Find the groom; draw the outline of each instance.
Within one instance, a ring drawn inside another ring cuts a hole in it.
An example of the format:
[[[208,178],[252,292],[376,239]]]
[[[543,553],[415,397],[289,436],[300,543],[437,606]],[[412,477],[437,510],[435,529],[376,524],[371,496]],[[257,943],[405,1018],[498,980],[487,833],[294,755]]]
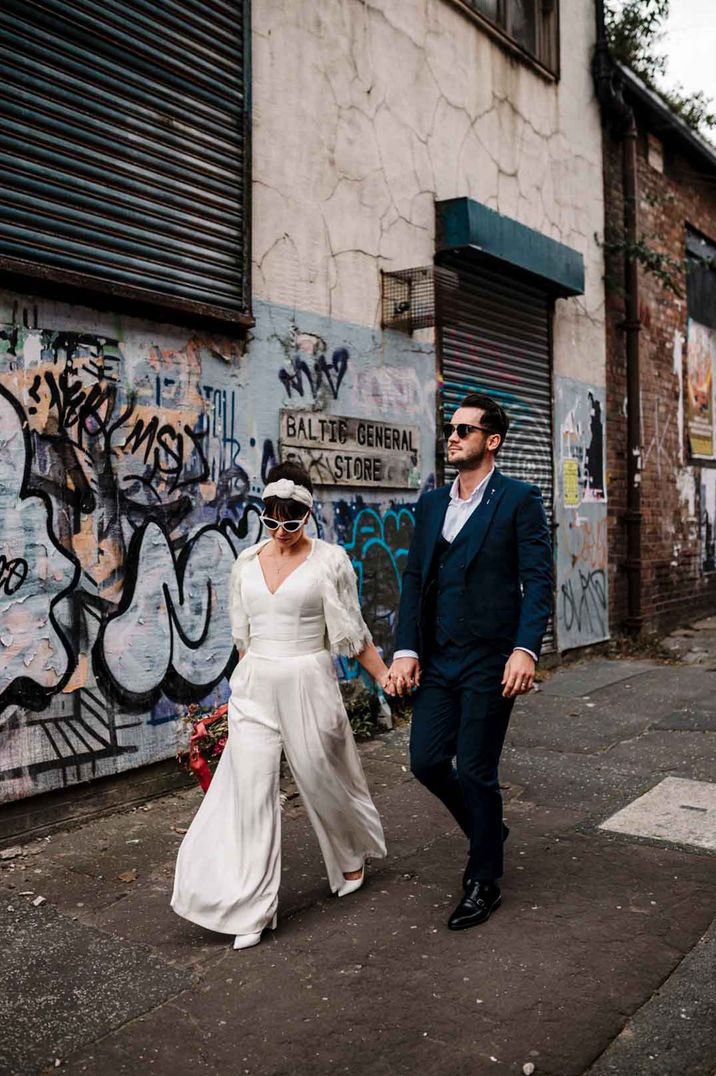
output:
[[[487,395],[467,395],[444,429],[449,462],[459,472],[452,485],[427,492],[417,503],[413,536],[403,577],[394,660],[389,674],[400,695],[415,690],[410,745],[412,774],[444,803],[470,840],[469,860],[463,877],[463,897],[447,923],[450,929],[463,929],[484,922],[501,901],[498,881],[503,871],[503,841],[506,836],[498,778],[498,764],[514,699],[532,688],[540,648],[552,606],[552,557],[550,536],[539,489],[499,473],[494,461],[505,439],[510,421],[502,407]]]

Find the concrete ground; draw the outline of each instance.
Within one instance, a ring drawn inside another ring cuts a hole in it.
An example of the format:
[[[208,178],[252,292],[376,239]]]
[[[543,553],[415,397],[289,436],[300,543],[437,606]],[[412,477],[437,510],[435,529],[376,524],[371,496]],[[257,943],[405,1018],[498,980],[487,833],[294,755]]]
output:
[[[412,778],[407,767],[407,731],[401,728],[362,746],[365,770],[386,828],[390,857],[372,864],[364,890],[341,901],[329,895],[316,842],[297,799],[288,800],[284,821],[284,869],[278,930],[254,949],[234,953],[226,936],[214,935],[175,917],[168,905],[176,849],[201,797],[197,789],[181,791],[0,852],[0,931],[4,968],[0,990],[0,1073],[29,1074],[62,1068],[77,1074],[316,1076],[340,1074],[451,1076],[494,1074],[713,1076],[716,1071],[715,932],[716,857],[706,849],[609,832],[598,825],[667,776],[716,782],[716,625],[713,619],[668,641],[679,663],[599,658],[559,669],[516,708],[503,758],[506,812],[511,828],[502,906],[483,927],[451,934],[444,924],[458,897],[466,843],[442,809]],[[716,827],[708,808],[684,803],[696,826]]]

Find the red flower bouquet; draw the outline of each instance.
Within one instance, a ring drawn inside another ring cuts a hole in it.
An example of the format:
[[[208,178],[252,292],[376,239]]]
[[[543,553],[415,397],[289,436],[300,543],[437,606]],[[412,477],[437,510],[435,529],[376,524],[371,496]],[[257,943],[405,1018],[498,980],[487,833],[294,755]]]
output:
[[[177,759],[181,767],[193,774],[205,793],[208,788],[214,772],[226,744],[228,736],[228,704],[224,704],[214,709],[200,707],[193,703],[187,709],[187,713],[184,719],[190,729],[188,745],[177,752]]]

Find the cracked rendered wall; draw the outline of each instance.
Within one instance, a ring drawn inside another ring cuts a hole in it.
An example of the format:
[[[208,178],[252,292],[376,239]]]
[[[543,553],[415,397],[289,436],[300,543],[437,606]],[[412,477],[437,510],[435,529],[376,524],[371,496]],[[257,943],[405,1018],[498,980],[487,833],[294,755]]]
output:
[[[508,55],[452,0],[306,0],[270,0],[254,5],[254,292],[262,300],[344,321],[375,326],[379,323],[379,270],[431,264],[434,252],[434,201],[467,195],[583,253],[586,266],[586,295],[558,303],[554,331],[555,373],[604,386],[604,323],[601,249],[594,237],[603,231],[601,132],[590,72],[594,19],[592,0],[563,0],[561,7],[561,81],[552,83]]]

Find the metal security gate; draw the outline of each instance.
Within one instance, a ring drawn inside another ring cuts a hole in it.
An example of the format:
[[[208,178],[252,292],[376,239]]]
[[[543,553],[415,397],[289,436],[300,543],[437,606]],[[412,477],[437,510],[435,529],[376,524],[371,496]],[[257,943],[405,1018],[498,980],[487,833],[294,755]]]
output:
[[[443,257],[435,272],[437,334],[442,367],[442,410],[446,422],[468,392],[483,392],[497,399],[509,413],[510,427],[504,448],[499,453],[498,466],[505,474],[539,486],[551,527],[553,507],[553,469],[551,343],[552,301],[546,290],[500,269],[453,255]],[[555,648],[551,622],[544,642],[544,651]],[[445,478],[450,481],[456,473],[446,466]]]
[[[248,147],[248,0],[3,0],[3,62],[0,76],[0,267],[8,271],[242,322],[249,311],[247,199]]]

